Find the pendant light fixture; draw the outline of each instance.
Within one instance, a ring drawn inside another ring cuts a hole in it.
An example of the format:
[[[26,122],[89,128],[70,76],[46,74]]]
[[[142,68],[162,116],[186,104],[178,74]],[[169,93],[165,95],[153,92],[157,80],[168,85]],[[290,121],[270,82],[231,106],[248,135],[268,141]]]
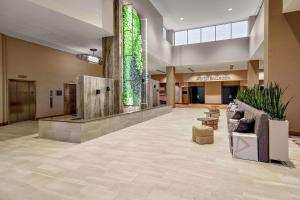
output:
[[[95,55],[95,52],[97,52],[97,49],[91,48],[90,51],[92,51],[92,54],[77,54],[76,57],[81,60],[85,61],[92,64],[101,64],[103,63],[103,59]]]

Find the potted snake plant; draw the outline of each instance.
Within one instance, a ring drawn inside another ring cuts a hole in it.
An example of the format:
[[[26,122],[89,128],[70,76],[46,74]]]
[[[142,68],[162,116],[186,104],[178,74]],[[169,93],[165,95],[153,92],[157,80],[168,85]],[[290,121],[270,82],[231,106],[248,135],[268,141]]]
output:
[[[288,155],[288,145],[289,127],[289,123],[286,119],[286,110],[291,100],[284,104],[283,97],[285,90],[281,89],[277,83],[270,83],[265,89],[261,89],[257,86],[253,88],[249,88],[238,92],[237,99],[257,109],[261,110],[265,112],[270,116],[269,123],[269,148],[270,160],[274,160],[286,162],[289,160]]]
[[[289,123],[286,119],[286,110],[291,100],[286,103],[283,102],[283,97],[285,90],[281,89],[279,85],[277,84],[270,83],[262,92],[263,103],[264,107],[263,109],[270,115],[269,124],[269,148],[270,160],[274,160],[278,161],[287,162],[289,161],[288,145],[289,127]]]

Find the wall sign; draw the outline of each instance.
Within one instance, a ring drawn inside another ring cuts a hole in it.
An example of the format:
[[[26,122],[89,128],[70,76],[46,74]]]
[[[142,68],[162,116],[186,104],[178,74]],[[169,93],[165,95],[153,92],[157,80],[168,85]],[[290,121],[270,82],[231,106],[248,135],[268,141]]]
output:
[[[231,80],[231,77],[226,75],[202,75],[195,78],[197,79],[195,80],[203,82],[208,81],[222,81]]]
[[[56,96],[62,96],[62,90],[56,90]]]

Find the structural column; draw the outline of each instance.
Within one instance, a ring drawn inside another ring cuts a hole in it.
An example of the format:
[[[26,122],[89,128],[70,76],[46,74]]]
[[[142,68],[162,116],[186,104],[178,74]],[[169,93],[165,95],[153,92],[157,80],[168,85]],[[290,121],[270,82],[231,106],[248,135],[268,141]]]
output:
[[[248,71],[247,78],[248,84],[248,88],[252,88],[257,85],[259,85],[259,60],[252,60],[248,62]]]
[[[7,64],[6,57],[7,59],[6,50],[6,36],[1,34],[0,35],[0,126],[2,125],[6,125],[8,122],[8,101],[7,94],[8,96],[7,87]]]
[[[265,58],[264,62],[265,74],[265,84],[272,82],[277,82],[284,90],[286,87],[286,91],[284,95],[284,100],[286,101],[292,97],[294,97],[289,106],[287,112],[287,119],[290,123],[290,129],[292,134],[300,134],[300,125],[299,121],[300,117],[300,95],[299,91],[300,79],[299,77],[300,73],[300,44],[297,38],[297,32],[295,32],[289,23],[288,18],[282,13],[283,9],[283,0],[265,0]],[[298,11],[293,14],[299,16],[295,22],[299,23],[300,12]]]
[[[167,100],[167,104],[170,105],[175,108],[175,86],[176,82],[175,75],[175,67],[167,67],[166,70],[166,92]]]
[[[114,36],[106,37],[102,38],[102,45],[103,67],[103,76],[106,78],[115,79],[115,93],[114,97],[115,105],[114,113],[118,113],[122,112],[122,72],[122,41],[122,5],[121,0],[114,0],[113,7],[114,27]]]

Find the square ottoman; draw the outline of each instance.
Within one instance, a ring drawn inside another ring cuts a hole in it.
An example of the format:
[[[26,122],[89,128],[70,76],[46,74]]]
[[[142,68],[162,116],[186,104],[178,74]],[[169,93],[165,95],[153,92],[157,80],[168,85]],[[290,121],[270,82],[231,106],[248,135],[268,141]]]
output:
[[[203,126],[193,126],[192,131],[192,140],[197,143],[202,145],[205,144],[213,144],[214,142],[214,131],[212,127],[205,126],[201,125]]]

